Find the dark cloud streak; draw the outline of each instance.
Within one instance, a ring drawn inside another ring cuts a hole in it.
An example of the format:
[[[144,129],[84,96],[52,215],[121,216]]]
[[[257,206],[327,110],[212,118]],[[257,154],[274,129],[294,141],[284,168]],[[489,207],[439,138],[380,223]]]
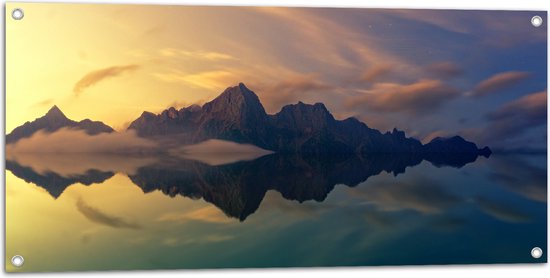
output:
[[[438,62],[430,64],[426,66],[426,71],[432,75],[437,77],[444,78],[451,78],[456,77],[461,75],[465,72],[464,71],[461,67],[454,63],[449,61],[444,61],[442,62]]]
[[[526,158],[532,158],[532,156],[528,156],[515,154],[508,154],[506,155],[501,155],[499,159],[495,160],[491,165],[491,171],[489,177],[492,181],[506,188],[508,191],[513,192],[528,199],[540,202],[547,202],[547,172],[545,163],[533,163]],[[546,162],[546,155],[540,157]]]
[[[547,91],[541,91],[543,92],[534,93],[522,97],[506,104],[496,110],[491,112],[486,115],[486,119],[490,122],[486,130],[491,132],[484,133],[489,140],[498,140],[502,138],[511,138],[516,137],[535,127],[545,125],[547,121]]]
[[[502,72],[494,75],[480,82],[474,87],[473,92],[473,96],[479,97],[488,95],[499,91],[516,85],[530,76],[530,73],[521,71],[510,71],[506,72]]]
[[[130,222],[122,218],[108,215],[101,211],[86,204],[82,199],[78,199],[76,205],[79,212],[83,215],[89,220],[96,223],[107,226],[115,228],[141,229],[140,225],[136,223]]]
[[[372,89],[362,95],[353,97],[347,100],[346,104],[348,108],[356,108],[364,106],[380,112],[405,112],[410,115],[416,115],[429,114],[441,106],[459,95],[458,90],[438,80],[423,79],[415,83],[405,85],[389,83],[377,83]]]
[[[407,182],[383,182],[356,191],[359,196],[365,198],[366,201],[375,205],[379,210],[386,211],[410,210],[425,214],[432,214],[443,213],[448,209],[458,204],[463,201],[459,197],[446,190],[446,188],[441,186],[434,180],[419,177]]]
[[[498,220],[510,223],[514,223],[529,222],[531,219],[529,215],[522,211],[512,206],[508,203],[503,203],[484,198],[478,198],[477,203],[480,209],[481,210],[488,215]]]
[[[138,69],[140,67],[137,65],[126,65],[122,66],[114,66],[90,72],[84,76],[74,85],[73,92],[78,96],[85,89],[96,84],[104,79],[117,76],[125,72],[130,72]]]

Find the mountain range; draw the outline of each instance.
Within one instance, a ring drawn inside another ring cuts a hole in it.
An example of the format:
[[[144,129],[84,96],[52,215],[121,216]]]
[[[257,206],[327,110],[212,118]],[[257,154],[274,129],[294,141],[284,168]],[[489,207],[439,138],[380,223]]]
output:
[[[195,144],[210,139],[218,139],[255,145],[264,149],[280,153],[322,154],[327,153],[408,153],[421,154],[426,158],[431,157],[432,161],[443,154],[475,157],[482,155],[488,157],[492,152],[487,146],[480,150],[475,144],[457,136],[449,138],[436,138],[424,145],[416,139],[407,137],[404,132],[395,129],[391,132],[383,133],[366,125],[355,118],[348,118],[344,120],[336,120],[323,103],[307,104],[301,102],[284,106],[281,111],[273,115],[267,114],[257,95],[241,83],[228,88],[216,98],[202,106],[194,105],[178,110],[172,107],[159,114],[145,112],[128,126],[128,130],[134,130],[138,136],[155,140],[171,139],[179,145]],[[6,144],[16,143],[20,139],[32,136],[37,131],[53,132],[63,127],[82,130],[90,135],[115,132],[112,128],[100,122],[85,119],[79,122],[68,119],[55,105],[42,117],[18,127],[6,136]]]

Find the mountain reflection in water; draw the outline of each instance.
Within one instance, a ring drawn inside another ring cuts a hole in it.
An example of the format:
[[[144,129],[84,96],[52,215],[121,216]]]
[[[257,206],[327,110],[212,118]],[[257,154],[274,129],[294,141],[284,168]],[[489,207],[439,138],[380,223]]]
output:
[[[243,221],[258,209],[267,191],[272,190],[280,192],[285,199],[302,202],[310,200],[322,202],[338,183],[353,187],[373,176],[386,172],[396,176],[405,172],[406,168],[417,165],[424,159],[420,156],[412,154],[392,155],[368,155],[314,156],[271,154],[249,161],[239,161],[222,165],[209,165],[200,161],[169,157],[139,157],[95,154],[91,155],[81,154],[59,154],[47,156],[43,154],[19,154],[6,161],[6,166],[15,176],[44,188],[53,198],[58,198],[68,186],[77,183],[88,185],[104,182],[118,172],[125,173],[135,185],[139,186],[144,193],[159,190],[171,197],[180,195],[194,199],[202,199],[213,204],[222,210],[226,215]],[[476,160],[477,156],[455,156],[434,156],[432,164],[438,167],[444,166],[461,167]]]
[[[529,253],[533,246],[546,246],[546,155],[493,155],[489,159],[482,157],[475,159],[455,156],[450,160],[440,157],[432,161],[409,155],[331,156],[268,155],[255,159],[234,161],[227,153],[223,159],[195,156],[193,160],[164,156],[96,155],[78,154],[26,154],[8,155],[6,188],[7,254],[25,254],[29,263],[17,271],[214,268],[237,267],[338,266],[373,265],[546,262],[546,252],[541,259],[533,259]],[[56,251],[53,261],[48,261],[53,247]],[[92,253],[82,253],[83,247]]]

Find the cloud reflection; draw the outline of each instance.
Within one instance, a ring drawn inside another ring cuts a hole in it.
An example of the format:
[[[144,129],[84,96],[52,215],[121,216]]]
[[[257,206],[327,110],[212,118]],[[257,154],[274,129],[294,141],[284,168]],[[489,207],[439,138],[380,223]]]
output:
[[[447,209],[460,203],[461,199],[445,190],[440,184],[433,180],[425,178],[419,178],[414,180],[410,180],[405,182],[383,182],[369,185],[369,186],[356,191],[365,201],[372,204],[382,211],[388,211],[411,210],[426,214],[442,213]]]
[[[96,223],[107,226],[115,228],[140,229],[143,228],[138,223],[132,222],[123,218],[115,216],[108,215],[108,214],[96,208],[92,207],[87,204],[80,198],[79,198],[76,204],[78,211],[89,220]]]
[[[207,204],[207,206],[188,212],[172,212],[161,215],[157,218],[157,221],[164,222],[170,222],[183,223],[189,221],[197,221],[213,223],[227,223],[236,222],[224,215],[220,210],[213,206]]]
[[[478,198],[477,203],[482,211],[487,214],[501,221],[513,223],[529,222],[532,218],[527,213],[523,212],[516,208],[512,205],[508,203],[497,202],[486,198]]]

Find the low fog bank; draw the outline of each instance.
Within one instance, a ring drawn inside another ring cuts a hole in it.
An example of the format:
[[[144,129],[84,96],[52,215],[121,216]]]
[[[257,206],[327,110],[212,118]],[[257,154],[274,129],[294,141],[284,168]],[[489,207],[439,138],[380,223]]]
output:
[[[63,128],[55,132],[50,133],[39,131],[34,134],[30,137],[21,139],[15,143],[6,145],[6,153],[102,153],[138,153],[159,152],[158,144],[150,140],[138,137],[136,133],[132,130],[123,132],[103,133],[95,135],[88,135],[85,131],[67,128]]]
[[[128,175],[132,175],[136,173],[139,168],[158,163],[162,159],[158,156],[148,155],[136,155],[108,153],[21,153],[7,152],[6,159],[25,167],[29,167],[39,174],[44,175],[51,172],[67,178],[84,175],[90,170],[95,170],[105,172],[122,173]]]
[[[6,159],[17,163],[22,166],[29,167],[38,173],[43,174],[51,172],[67,177],[84,174],[90,170],[119,173],[130,175],[134,174],[139,168],[156,164],[161,165],[165,162],[180,159],[193,160],[213,166],[217,166],[236,162],[253,160],[273,152],[251,145],[213,139],[196,144],[183,146],[175,144],[166,145],[158,141],[138,137],[134,131],[119,132],[90,135],[81,130],[77,130],[65,128],[52,133],[39,131],[31,137],[22,139],[15,143],[6,145]]]

